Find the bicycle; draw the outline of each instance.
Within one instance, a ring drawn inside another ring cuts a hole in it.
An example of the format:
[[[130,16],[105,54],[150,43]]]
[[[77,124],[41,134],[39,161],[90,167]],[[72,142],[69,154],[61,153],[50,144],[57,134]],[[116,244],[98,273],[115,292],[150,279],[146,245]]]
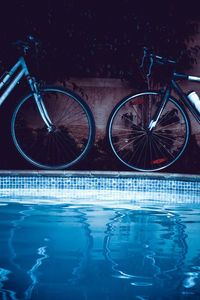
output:
[[[200,77],[180,74],[176,73],[175,68],[176,62],[154,54],[148,48],[144,48],[144,53],[142,63],[142,67],[147,59],[149,61],[148,76],[150,75],[153,64],[171,65],[173,69],[170,74],[170,79],[166,88],[164,89],[152,91],[150,90],[129,95],[119,102],[112,111],[108,121],[107,132],[110,144],[113,151],[117,158],[124,164],[130,168],[140,171],[157,171],[169,167],[178,160],[186,148],[190,134],[190,122],[185,108],[186,106],[196,119],[200,123],[200,111],[193,103],[190,96],[185,94],[177,83],[176,80],[187,80],[200,82]],[[172,90],[179,96],[180,100],[178,101],[170,95]],[[200,99],[197,104],[200,108]]]
[[[34,38],[30,36],[27,42],[19,41],[15,44],[22,50],[23,54],[9,72],[5,72],[0,79],[0,89],[2,93],[0,97],[0,106],[5,101],[10,93],[24,76],[30,88],[29,93],[23,97],[15,109],[11,122],[11,132],[14,144],[21,155],[30,163],[40,168],[51,169],[62,169],[70,167],[82,159],[88,152],[93,143],[95,132],[95,127],[93,115],[89,107],[81,97],[69,89],[59,86],[50,85],[43,86],[36,81],[35,77],[30,75],[25,59],[25,55],[31,49],[37,50],[38,43]]]

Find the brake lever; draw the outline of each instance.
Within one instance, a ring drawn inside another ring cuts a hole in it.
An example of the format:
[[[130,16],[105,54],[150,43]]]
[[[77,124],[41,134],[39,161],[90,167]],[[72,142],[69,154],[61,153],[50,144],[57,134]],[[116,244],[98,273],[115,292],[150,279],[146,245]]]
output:
[[[149,71],[148,74],[145,76],[149,77],[151,74],[152,67],[154,62],[154,60],[151,56],[150,59]]]
[[[141,64],[140,63],[140,67],[141,69],[144,65],[144,61],[147,55],[147,49],[148,48],[144,47],[144,52]]]
[[[144,47],[144,52],[141,64],[140,63],[140,68],[143,68],[144,64],[144,61],[145,59],[148,55],[148,48],[146,47]],[[151,71],[154,61],[153,57],[149,55],[150,63],[148,73],[146,76],[149,77],[151,75]]]

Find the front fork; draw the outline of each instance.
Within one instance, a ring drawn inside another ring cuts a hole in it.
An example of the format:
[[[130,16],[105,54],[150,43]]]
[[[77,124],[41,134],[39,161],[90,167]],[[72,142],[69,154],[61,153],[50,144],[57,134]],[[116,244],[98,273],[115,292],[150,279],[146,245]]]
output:
[[[28,80],[29,83],[37,106],[40,114],[43,120],[47,127],[47,129],[50,133],[51,132],[55,129],[55,127],[49,116],[44,104],[43,100],[41,96],[38,88],[37,83],[34,77],[29,77]]]
[[[148,131],[150,132],[155,128],[160,117],[162,113],[168,99],[170,95],[171,89],[171,88],[169,85],[168,87],[165,91],[164,95],[158,108],[155,113],[154,117],[153,118],[150,122],[148,126]]]

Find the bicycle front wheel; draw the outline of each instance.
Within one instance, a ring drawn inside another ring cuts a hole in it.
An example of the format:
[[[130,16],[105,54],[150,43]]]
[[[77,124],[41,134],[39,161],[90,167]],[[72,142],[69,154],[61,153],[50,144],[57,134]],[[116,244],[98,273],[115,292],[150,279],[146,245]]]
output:
[[[60,87],[50,86],[39,91],[49,116],[55,127],[53,131],[49,132],[39,112],[38,108],[34,99],[33,94],[30,94],[21,101],[14,112],[11,123],[11,130],[14,143],[21,155],[32,164],[41,168],[50,169],[63,169],[72,166],[85,156],[89,150],[94,140],[95,128],[93,116],[88,106],[78,95],[67,89]]]
[[[109,139],[112,149],[121,162],[133,169],[141,171],[156,171],[167,167],[174,163],[180,156],[183,152],[188,141],[189,133],[189,124],[187,115],[179,104],[170,97],[163,110],[156,127],[151,131],[147,129],[150,122],[155,114],[155,112],[158,107],[162,97],[161,93],[148,91],[130,96],[122,100],[114,109],[109,119],[108,128],[108,133]]]

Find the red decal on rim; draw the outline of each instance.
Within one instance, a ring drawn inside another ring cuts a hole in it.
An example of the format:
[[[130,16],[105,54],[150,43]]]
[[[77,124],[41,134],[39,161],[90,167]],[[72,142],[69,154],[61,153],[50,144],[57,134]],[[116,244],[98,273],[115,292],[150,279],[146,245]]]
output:
[[[162,163],[166,161],[168,159],[166,158],[161,158],[157,159],[151,162],[153,165]]]
[[[140,99],[138,100],[134,101],[129,105],[136,105],[144,103],[144,99]]]

